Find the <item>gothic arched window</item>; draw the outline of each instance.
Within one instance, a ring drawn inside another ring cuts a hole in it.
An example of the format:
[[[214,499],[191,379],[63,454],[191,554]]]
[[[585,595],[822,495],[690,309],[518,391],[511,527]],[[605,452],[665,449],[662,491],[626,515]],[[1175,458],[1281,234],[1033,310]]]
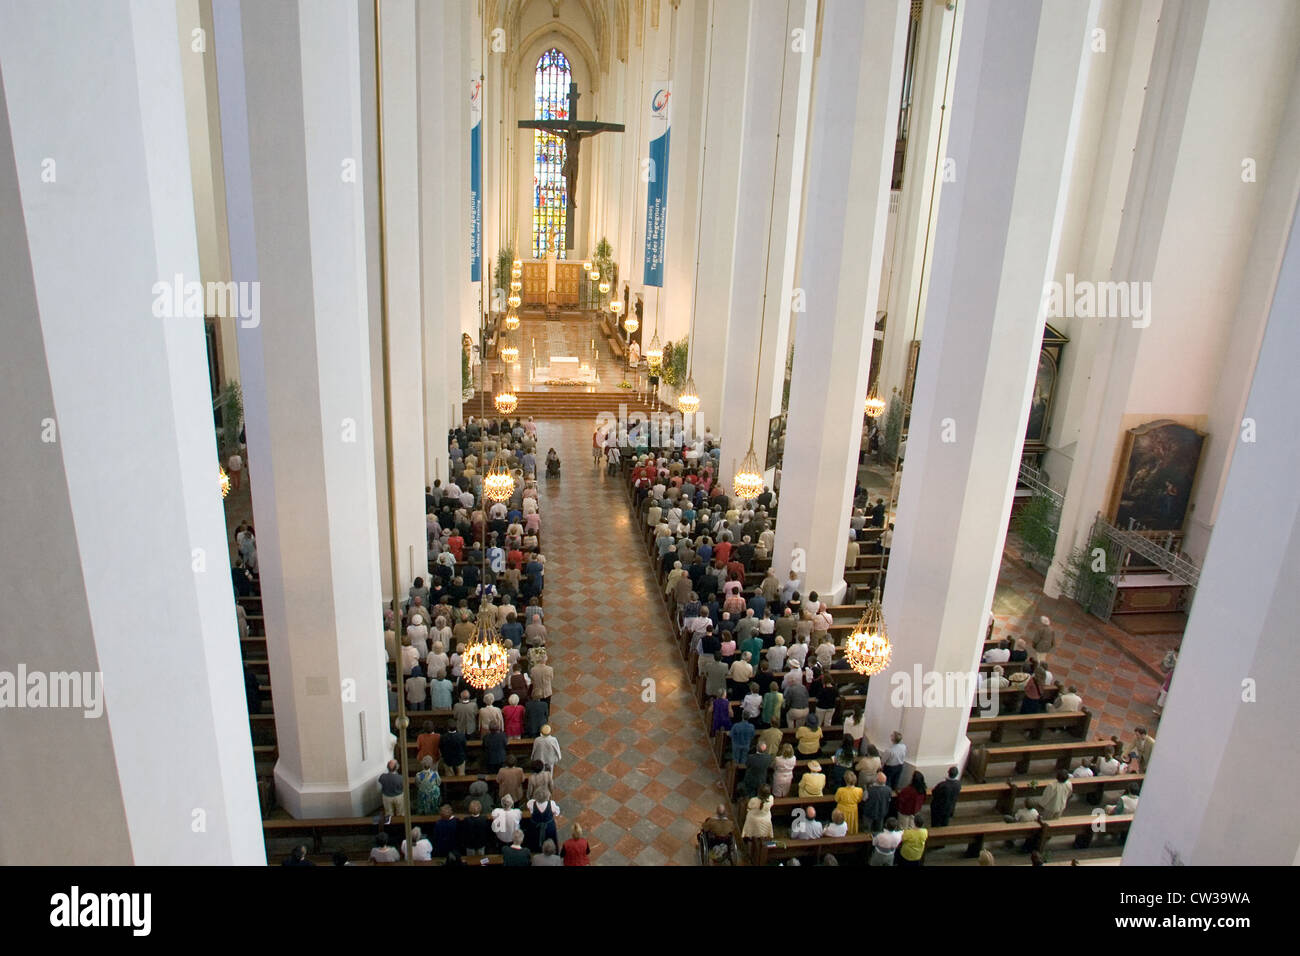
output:
[[[547,254],[549,233],[553,230],[556,236],[557,258],[565,258],[564,239],[566,224],[566,185],[563,173],[566,157],[566,144],[557,134],[538,129],[534,131],[534,187],[532,251],[533,258],[544,258]],[[557,49],[553,48],[542,54],[537,63],[535,83],[535,120],[568,120],[568,93],[571,75],[569,60]]]

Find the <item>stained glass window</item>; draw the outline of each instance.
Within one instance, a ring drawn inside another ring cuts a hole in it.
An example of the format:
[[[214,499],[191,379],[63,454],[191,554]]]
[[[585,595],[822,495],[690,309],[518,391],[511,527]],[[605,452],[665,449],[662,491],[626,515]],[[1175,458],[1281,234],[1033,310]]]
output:
[[[559,135],[543,130],[535,130],[534,167],[534,192],[532,252],[534,258],[546,258],[550,231],[555,230],[558,258],[565,258],[564,240],[566,225],[567,190],[563,173],[566,157],[566,144]],[[568,96],[571,74],[568,59],[557,49],[552,48],[539,58],[536,69],[535,90],[535,120],[568,120]]]

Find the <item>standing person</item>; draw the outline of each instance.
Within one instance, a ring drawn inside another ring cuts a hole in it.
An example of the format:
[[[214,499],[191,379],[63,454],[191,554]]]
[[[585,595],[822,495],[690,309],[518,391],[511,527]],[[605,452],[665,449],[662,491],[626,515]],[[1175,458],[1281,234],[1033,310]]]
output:
[[[1049,653],[1054,649],[1056,640],[1049,616],[1043,615],[1039,619],[1030,636],[1036,659],[1040,665],[1046,666]]]
[[[228,463],[228,469],[232,490],[239,491],[242,486],[243,459],[238,450],[230,456]]]
[[[747,805],[747,810],[742,831],[742,838],[756,837],[770,839],[773,835],[771,809],[774,803],[774,799],[769,788],[765,785],[760,788],[758,795],[750,798]]]
[[[562,854],[565,866],[589,866],[590,845],[583,835],[581,824],[574,823],[571,829],[571,838],[565,841],[562,847]]]
[[[873,852],[869,862],[870,866],[892,866],[895,862],[896,851],[902,842],[903,833],[898,820],[891,818],[885,822],[884,827],[873,839]]]
[[[541,728],[541,735],[535,739],[530,759],[541,762],[546,771],[553,771],[562,758],[561,747],[553,735],[551,726],[547,724]]]
[[[897,865],[909,867],[919,867],[923,865],[925,846],[928,836],[924,818],[920,815],[916,815],[913,826],[904,830],[898,854]]]
[[[907,829],[913,826],[913,819],[924,804],[927,791],[924,776],[920,771],[914,771],[909,784],[897,793],[895,800],[897,812],[896,817],[898,822],[903,829]]]
[[[773,796],[780,798],[786,797],[789,793],[792,784],[794,769],[797,761],[792,744],[786,743],[781,746],[780,752],[773,762],[774,770],[773,774],[772,791]]]
[[[936,786],[933,791],[930,802],[932,819],[934,827],[943,827],[948,825],[955,810],[961,789],[960,772],[958,767],[954,766],[949,768],[947,778]]]
[[[1138,772],[1144,773],[1148,771],[1155,742],[1154,736],[1150,735],[1144,726],[1135,727],[1135,739],[1129,750],[1129,761],[1130,765],[1136,758]],[[1128,769],[1132,771],[1131,765]]]
[[[872,784],[867,788],[862,807],[864,828],[868,832],[876,833],[881,829],[888,814],[892,794],[884,773],[877,773]]]
[[[527,804],[530,815],[531,838],[529,843],[534,852],[539,852],[543,841],[548,840],[558,842],[558,837],[555,818],[561,815],[561,809],[551,800],[549,791],[542,790],[538,792],[536,799],[530,799]]]
[[[882,758],[882,767],[887,783],[892,790],[898,786],[906,761],[907,751],[900,732],[896,731],[890,735],[891,743]]]
[[[437,813],[438,809],[441,804],[441,779],[436,769],[434,757],[430,755],[422,757],[421,764],[422,768],[415,776],[417,787],[415,811],[416,815],[431,815]]]
[[[857,775],[851,771],[844,773],[844,784],[835,792],[836,808],[843,815],[843,819],[847,826],[847,834],[857,834],[858,830],[858,807],[864,796],[864,790],[857,785]]]
[[[387,771],[378,777],[378,785],[380,789],[385,817],[385,823],[391,822],[391,817],[404,815],[404,799],[406,791],[406,781],[398,771],[400,766],[396,760],[390,760],[387,764]]]

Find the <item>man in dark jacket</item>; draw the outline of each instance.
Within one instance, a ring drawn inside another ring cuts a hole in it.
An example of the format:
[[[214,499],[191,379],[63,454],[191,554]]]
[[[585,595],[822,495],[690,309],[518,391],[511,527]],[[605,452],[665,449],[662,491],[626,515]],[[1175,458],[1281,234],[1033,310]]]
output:
[[[888,816],[892,793],[883,773],[878,773],[874,783],[867,788],[862,805],[862,813],[864,830],[875,834],[882,829],[885,820]]]
[[[949,768],[947,779],[936,785],[931,796],[931,814],[933,827],[942,827],[948,825],[954,812],[961,789],[960,772],[958,767],[954,766]]]
[[[467,738],[454,723],[449,725],[441,737],[440,743],[442,759],[446,765],[450,775],[463,775],[467,759]]]
[[[766,743],[760,741],[755,752],[748,755],[742,782],[743,798],[757,796],[761,786],[769,782],[769,772],[773,759],[772,755],[768,752]]]

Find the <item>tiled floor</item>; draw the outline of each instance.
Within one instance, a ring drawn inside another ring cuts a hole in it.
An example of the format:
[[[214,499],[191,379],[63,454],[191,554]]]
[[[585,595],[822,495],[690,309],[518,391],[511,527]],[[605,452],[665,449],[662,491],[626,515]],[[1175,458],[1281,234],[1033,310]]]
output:
[[[565,755],[557,775],[562,837],[576,818],[593,844],[593,863],[600,865],[689,865],[695,862],[694,836],[720,797],[718,773],[709,750],[700,713],[688,691],[641,542],[634,531],[621,482],[597,473],[591,457],[591,426],[585,422],[538,422],[540,448],[556,447],[563,463],[561,479],[544,482],[542,507],[547,558],[546,619],[557,673],[552,722]]]

